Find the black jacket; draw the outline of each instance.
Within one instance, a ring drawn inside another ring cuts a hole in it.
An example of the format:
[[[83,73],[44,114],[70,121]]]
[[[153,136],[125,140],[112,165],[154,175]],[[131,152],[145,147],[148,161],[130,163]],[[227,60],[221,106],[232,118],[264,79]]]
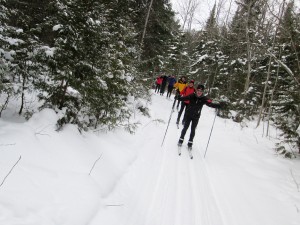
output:
[[[215,108],[219,108],[222,106],[218,103],[212,103],[212,100],[210,99],[206,96],[202,95],[199,97],[195,94],[197,93],[193,93],[193,94],[183,97],[178,96],[178,100],[182,101],[189,100],[190,102],[186,109],[186,115],[192,118],[200,118],[202,108],[204,104],[210,107]]]

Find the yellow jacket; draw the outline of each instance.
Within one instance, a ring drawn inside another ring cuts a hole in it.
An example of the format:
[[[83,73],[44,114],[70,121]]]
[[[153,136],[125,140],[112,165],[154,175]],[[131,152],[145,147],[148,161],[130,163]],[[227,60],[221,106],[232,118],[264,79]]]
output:
[[[178,89],[180,93],[187,85],[187,82],[184,81],[184,82],[181,80],[180,80],[174,84],[175,89]]]

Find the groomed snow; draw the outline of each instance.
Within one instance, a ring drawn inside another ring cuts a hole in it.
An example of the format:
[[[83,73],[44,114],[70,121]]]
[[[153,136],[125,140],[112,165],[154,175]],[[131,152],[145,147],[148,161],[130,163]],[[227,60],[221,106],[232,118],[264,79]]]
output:
[[[178,157],[176,145],[182,126],[178,130],[175,124],[177,111],[172,114],[171,122],[163,146],[161,146],[171,111],[173,100],[152,92],[151,119],[137,114],[135,120],[142,123],[135,134],[131,135],[121,130],[106,133],[99,131],[80,134],[75,126],[69,125],[61,132],[55,132],[55,125],[58,115],[48,109],[36,114],[28,121],[24,121],[16,116],[18,109],[11,107],[4,111],[0,120],[0,224],[7,225],[159,225],[300,225],[300,167],[299,156],[295,159],[285,159],[273,150],[279,131],[271,129],[271,138],[263,137],[263,124],[255,130],[256,121],[242,128],[240,124],[217,117],[205,159],[204,154],[215,114],[214,109],[204,107],[196,132],[192,161],[188,156],[185,139],[182,155]]]

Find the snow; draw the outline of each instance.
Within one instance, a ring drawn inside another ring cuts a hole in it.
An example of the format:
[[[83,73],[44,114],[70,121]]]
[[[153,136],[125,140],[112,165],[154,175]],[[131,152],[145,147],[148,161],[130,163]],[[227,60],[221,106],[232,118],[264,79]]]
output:
[[[52,29],[54,31],[58,31],[58,30],[63,28],[63,25],[59,24],[58,25],[54,25]]]
[[[274,152],[273,148],[279,134],[277,130],[271,129],[271,138],[263,137],[263,125],[255,130],[256,121],[243,128],[237,123],[217,117],[214,126],[205,159],[204,155],[215,114],[214,109],[204,107],[196,132],[193,151],[194,159],[189,159],[185,139],[182,155],[178,157],[176,144],[182,127],[178,130],[175,125],[177,110],[171,116],[172,99],[152,93],[151,118],[143,117],[136,112],[134,122],[139,122],[140,126],[134,135],[121,130],[107,132],[97,131],[80,134],[74,125],[69,125],[59,132],[55,131],[55,123],[59,116],[48,108],[36,114],[28,122],[17,116],[18,109],[11,106],[1,114],[0,124],[0,224],[11,225],[83,225],[143,225],[296,225],[300,224],[300,171],[299,156],[295,159],[286,159]],[[161,146],[170,116],[171,120],[163,146]]]

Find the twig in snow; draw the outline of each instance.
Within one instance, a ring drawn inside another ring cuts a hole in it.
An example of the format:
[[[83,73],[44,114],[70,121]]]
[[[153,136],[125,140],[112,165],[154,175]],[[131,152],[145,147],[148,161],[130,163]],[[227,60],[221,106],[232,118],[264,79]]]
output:
[[[292,169],[290,169],[291,175],[293,179],[293,180],[296,185],[298,192],[300,192],[299,185],[296,180],[292,171]]]
[[[90,176],[91,174],[91,173],[94,168],[96,164],[100,159],[102,157],[102,153],[99,158],[95,161],[89,173]]]
[[[15,163],[8,173],[4,178],[1,184],[0,183],[0,187],[3,185],[6,179],[10,174],[14,168],[21,159],[21,156],[20,156],[16,163]]]
[[[0,144],[0,148],[2,146],[8,146],[15,145],[15,143],[11,144]]]
[[[44,127],[38,131],[35,132],[35,135],[40,135],[51,136],[51,135],[43,133],[42,132],[47,128],[52,125],[50,124]]]
[[[149,125],[149,124],[153,122],[158,123],[166,123],[161,119],[154,119],[156,120],[152,120],[144,126],[143,126],[142,130],[143,129]]]
[[[113,204],[109,205],[105,205],[108,207],[116,207],[114,206],[118,207],[123,206],[123,204]]]

